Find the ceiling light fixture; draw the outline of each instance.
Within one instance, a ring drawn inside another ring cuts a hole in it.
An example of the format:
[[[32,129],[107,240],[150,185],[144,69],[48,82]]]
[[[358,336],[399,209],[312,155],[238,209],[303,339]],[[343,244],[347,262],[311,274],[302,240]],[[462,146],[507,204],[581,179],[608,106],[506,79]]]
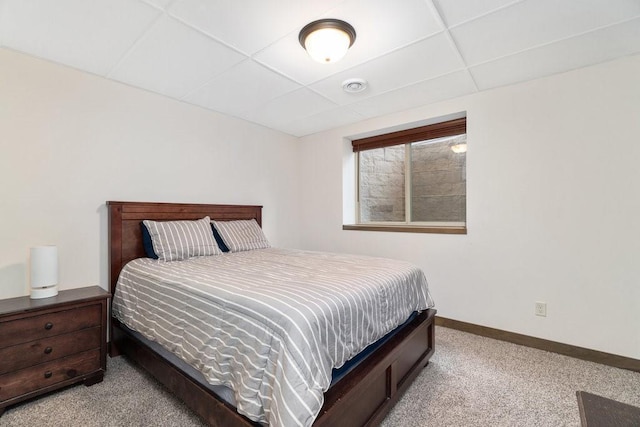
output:
[[[356,36],[355,30],[349,23],[336,19],[321,19],[308,24],[299,32],[299,42],[314,60],[323,63],[332,63],[340,60],[354,43]]]
[[[454,153],[459,154],[466,153],[467,149],[467,144],[465,143],[459,143],[461,144],[456,144],[451,146],[451,149]]]

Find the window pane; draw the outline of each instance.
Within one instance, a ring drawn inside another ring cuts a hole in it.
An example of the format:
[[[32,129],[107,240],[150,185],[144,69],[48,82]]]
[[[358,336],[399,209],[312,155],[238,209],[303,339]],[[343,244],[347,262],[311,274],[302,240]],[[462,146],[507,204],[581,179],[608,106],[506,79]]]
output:
[[[359,153],[359,188],[360,222],[385,221],[405,221],[405,145],[363,151]]]
[[[466,134],[457,136],[435,139],[411,144],[411,221],[418,222],[466,222]],[[460,144],[464,144],[465,152],[455,153],[451,147],[458,146],[462,148]]]

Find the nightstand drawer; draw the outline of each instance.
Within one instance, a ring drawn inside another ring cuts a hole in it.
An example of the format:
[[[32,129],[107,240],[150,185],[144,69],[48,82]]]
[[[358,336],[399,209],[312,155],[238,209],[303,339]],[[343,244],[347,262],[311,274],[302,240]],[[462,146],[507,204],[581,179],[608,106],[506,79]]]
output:
[[[98,371],[101,367],[100,359],[101,351],[97,349],[70,356],[22,370],[17,371],[0,376],[0,402],[14,397],[48,387],[57,383],[76,378]]]
[[[50,361],[73,354],[101,347],[101,327],[95,327],[65,334],[0,349],[0,375],[12,371]]]
[[[0,348],[7,347],[22,343],[25,343],[43,338],[55,336],[87,328],[95,327],[101,325],[102,308],[100,304],[93,304],[84,307],[34,316],[6,322],[0,323]]]
[[[82,382],[88,386],[102,381],[106,368],[106,334],[109,293],[96,286],[61,291],[54,297],[33,300],[27,296],[0,300],[0,417],[7,407],[66,386]]]

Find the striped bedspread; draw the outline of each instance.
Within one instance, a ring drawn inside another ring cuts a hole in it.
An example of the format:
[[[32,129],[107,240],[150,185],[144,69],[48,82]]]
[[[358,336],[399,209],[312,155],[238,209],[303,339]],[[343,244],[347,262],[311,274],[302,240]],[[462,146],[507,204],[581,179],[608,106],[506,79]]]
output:
[[[323,405],[323,395],[330,385],[332,371],[403,322],[410,314],[433,306],[423,272],[409,263],[381,258],[270,248],[251,251],[195,258],[183,261],[165,262],[145,258],[132,261],[124,267],[119,278],[113,302],[113,315],[130,328],[157,342],[200,371],[211,384],[227,386],[234,391],[238,412],[255,421],[273,426],[310,426]]]

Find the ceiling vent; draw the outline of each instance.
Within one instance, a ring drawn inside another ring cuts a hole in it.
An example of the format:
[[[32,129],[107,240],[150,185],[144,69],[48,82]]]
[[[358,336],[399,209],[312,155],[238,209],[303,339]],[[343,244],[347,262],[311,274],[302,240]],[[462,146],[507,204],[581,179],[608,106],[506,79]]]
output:
[[[358,93],[363,91],[368,88],[368,84],[366,80],[359,78],[351,78],[353,79],[348,79],[342,82],[342,87],[345,92],[350,93]]]

